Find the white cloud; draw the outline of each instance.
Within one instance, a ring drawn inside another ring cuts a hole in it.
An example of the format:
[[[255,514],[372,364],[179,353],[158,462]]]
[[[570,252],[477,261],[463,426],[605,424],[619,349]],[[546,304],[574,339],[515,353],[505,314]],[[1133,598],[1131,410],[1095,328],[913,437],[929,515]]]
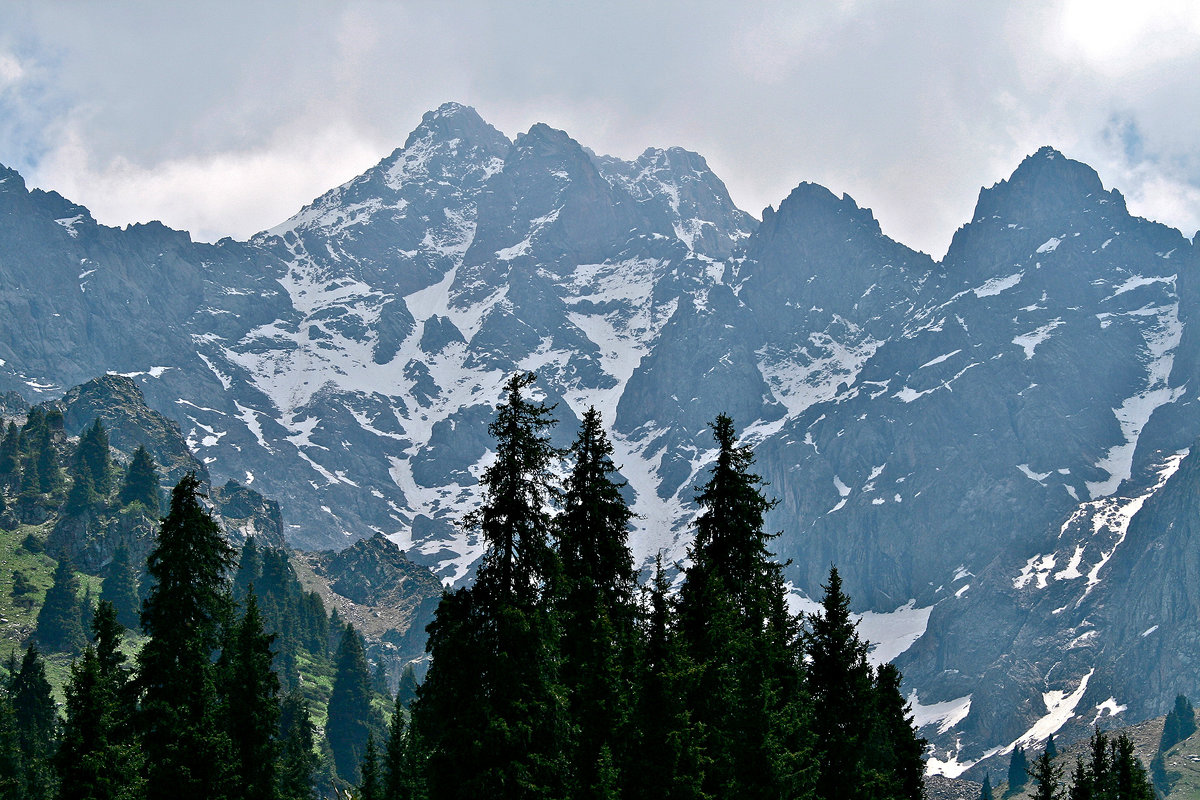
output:
[[[110,222],[157,218],[206,238],[267,228],[400,145],[423,112],[447,100],[466,102],[510,136],[544,120],[598,151],[631,158],[648,146],[678,145],[700,151],[728,185],[734,200],[752,213],[779,202],[801,180],[817,181],[874,209],[886,234],[940,256],[956,227],[969,219],[979,188],[1008,176],[1023,156],[1048,143],[1090,164],[1142,214],[1194,230],[1200,153],[1200,38],[1196,3],[1151,0],[1140,4],[1067,0],[1045,4],[890,3],[867,0],[834,4],[675,2],[647,4],[621,0],[585,10],[574,4],[277,2],[245,4],[21,4],[0,38],[0,118],[0,162],[20,167],[32,184],[64,192]]]

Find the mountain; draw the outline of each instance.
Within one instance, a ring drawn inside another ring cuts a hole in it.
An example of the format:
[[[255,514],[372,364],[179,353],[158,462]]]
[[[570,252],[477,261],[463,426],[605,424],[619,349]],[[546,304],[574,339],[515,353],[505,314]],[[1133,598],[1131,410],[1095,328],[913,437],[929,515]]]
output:
[[[1198,614],[1195,566],[1185,553],[1195,473],[1187,457],[1200,431],[1197,250],[1179,231],[1134,216],[1090,167],[1044,147],[988,189],[940,262],[885,236],[870,210],[821,186],[803,183],[758,222],[737,208],[701,156],[676,148],[647,150],[633,161],[595,154],[564,132],[540,124],[511,140],[464,106],[448,104],[425,115],[402,148],[251,241],[203,245],[158,224],[109,229],[57,194],[28,190],[14,171],[0,174],[0,388],[34,401],[104,370],[130,375],[153,406],[172,418],[209,471],[280,499],[289,543],[332,551],[381,533],[448,583],[467,581],[483,545],[457,521],[478,502],[477,477],[490,457],[486,428],[503,382],[514,370],[535,370],[545,401],[556,404],[556,444],[567,445],[588,405],[603,412],[638,520],[632,541],[637,557],[685,558],[695,490],[714,451],[707,425],[720,411],[732,414],[779,503],[769,520],[802,609],[835,562],[879,659],[897,659],[931,750],[931,769],[956,776],[983,758],[1113,717],[1130,722],[1163,713],[1177,691],[1196,693],[1199,649],[1185,622]]]

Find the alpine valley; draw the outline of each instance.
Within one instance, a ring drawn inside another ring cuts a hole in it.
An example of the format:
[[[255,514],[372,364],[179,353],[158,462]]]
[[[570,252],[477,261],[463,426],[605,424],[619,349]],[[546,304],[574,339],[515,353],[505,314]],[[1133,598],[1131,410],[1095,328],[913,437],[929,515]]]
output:
[[[483,544],[456,524],[478,501],[477,478],[491,457],[486,426],[509,375],[534,370],[545,401],[557,404],[556,444],[568,445],[589,405],[601,410],[638,519],[631,542],[639,559],[685,559],[695,494],[715,447],[707,424],[723,411],[732,416],[778,502],[769,520],[799,608],[807,608],[836,563],[878,660],[895,660],[930,750],[929,771],[956,775],[1019,744],[1083,738],[1093,724],[1129,724],[1165,713],[1177,692],[1200,696],[1200,549],[1200,449],[1190,454],[1200,430],[1200,268],[1196,246],[1179,231],[1134,216],[1091,168],[1047,147],[1026,158],[1009,177],[986,189],[940,262],[886,237],[870,211],[818,185],[802,184],[759,221],[737,208],[702,156],[680,149],[648,149],[633,162],[595,154],[563,132],[538,124],[512,141],[464,106],[449,104],[425,115],[405,144],[368,171],[249,241],[202,244],[157,223],[111,229],[59,194],[28,189],[18,173],[0,167],[0,389],[39,403],[108,372],[130,377],[152,407],[176,422],[215,483],[233,479],[281,503],[287,542],[309,550],[339,549],[381,533],[448,583],[469,581]]]

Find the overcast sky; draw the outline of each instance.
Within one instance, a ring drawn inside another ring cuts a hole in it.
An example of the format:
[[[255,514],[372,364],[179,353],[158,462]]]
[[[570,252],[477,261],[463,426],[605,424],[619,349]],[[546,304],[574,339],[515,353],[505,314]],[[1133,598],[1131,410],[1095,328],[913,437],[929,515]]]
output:
[[[979,188],[1009,176],[1021,158],[1047,143],[1095,167],[1107,186],[1121,189],[1134,212],[1194,233],[1200,225],[1200,2],[1080,0],[1056,2],[635,2],[280,2],[178,3],[0,2],[0,163],[19,169],[30,185],[59,192],[89,207],[100,222],[113,225],[157,219],[210,242],[227,234],[241,239],[284,220],[313,198],[365,170],[402,143],[423,113],[449,99],[468,104],[510,137],[544,121],[597,151],[632,159],[648,146],[681,146],[700,152],[727,185],[736,204],[757,216],[802,181],[816,181],[873,209],[886,234],[940,258],[956,228],[969,220]]]

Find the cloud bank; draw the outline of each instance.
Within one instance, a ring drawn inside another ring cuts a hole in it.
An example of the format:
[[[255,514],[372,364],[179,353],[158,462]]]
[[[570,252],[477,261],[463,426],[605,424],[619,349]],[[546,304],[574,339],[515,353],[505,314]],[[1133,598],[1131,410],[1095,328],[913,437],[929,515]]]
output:
[[[1097,168],[1105,182],[1126,194],[1132,211],[1193,233],[1200,225],[1200,4],[1068,0],[1047,4],[855,1],[828,4],[679,2],[649,4],[294,2],[175,4],[14,4],[0,39],[0,162],[21,170],[30,182],[85,204],[107,225],[159,219],[205,240],[248,236],[285,219],[314,197],[356,175],[402,144],[423,113],[449,99],[469,104],[511,137],[540,121],[561,128],[597,152],[633,158],[645,147],[680,145],[704,154],[737,203],[752,213],[779,202],[800,180],[816,181],[873,209],[886,234],[940,257],[956,227],[969,219],[979,189],[1007,176],[1023,156],[1048,143]]]

